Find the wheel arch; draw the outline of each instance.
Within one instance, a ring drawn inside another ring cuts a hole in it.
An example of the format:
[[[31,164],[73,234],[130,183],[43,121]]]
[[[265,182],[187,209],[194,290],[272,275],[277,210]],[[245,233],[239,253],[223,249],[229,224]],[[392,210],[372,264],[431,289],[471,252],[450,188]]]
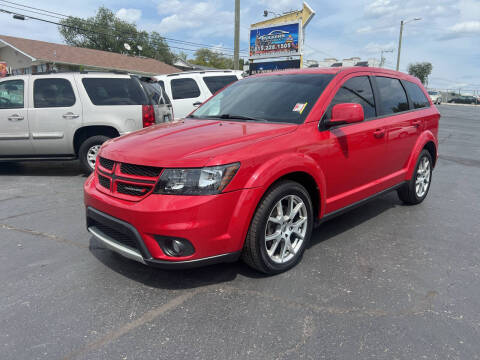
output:
[[[419,136],[407,163],[407,171],[405,180],[409,180],[413,175],[417,161],[418,157],[423,149],[427,149],[432,156],[433,166],[435,166],[437,160],[438,154],[438,143],[433,133],[429,131],[425,131]]]
[[[77,157],[81,145],[85,140],[92,136],[101,135],[106,136],[112,138],[117,137],[120,135],[118,130],[112,126],[98,125],[92,125],[86,126],[77,129],[74,135],[73,142],[74,150]]]

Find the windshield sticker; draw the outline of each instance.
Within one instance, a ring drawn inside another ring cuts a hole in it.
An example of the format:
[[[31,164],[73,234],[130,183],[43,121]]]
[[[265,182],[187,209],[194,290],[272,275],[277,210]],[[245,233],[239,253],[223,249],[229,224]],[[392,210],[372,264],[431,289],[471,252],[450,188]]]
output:
[[[303,111],[308,103],[297,103],[294,107],[292,111],[297,112],[301,114],[302,114]]]

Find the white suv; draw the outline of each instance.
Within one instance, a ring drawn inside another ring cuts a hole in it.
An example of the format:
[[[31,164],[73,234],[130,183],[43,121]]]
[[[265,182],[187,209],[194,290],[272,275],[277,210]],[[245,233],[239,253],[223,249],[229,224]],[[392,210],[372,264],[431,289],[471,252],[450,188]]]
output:
[[[155,80],[122,74],[91,72],[78,72],[76,73],[58,73],[12,76],[0,80],[0,161],[41,160],[49,159],[58,160],[79,159],[85,172],[91,172],[94,168],[97,153],[100,147],[106,140],[137,130],[155,123],[174,120],[169,98]]]
[[[177,73],[165,75],[159,75],[154,77],[172,100],[175,117],[177,119],[184,118],[197,107],[219,90],[232,83],[242,78],[242,71],[236,70],[207,70],[203,71],[193,71]]]
[[[442,95],[439,91],[429,90],[428,93],[430,98],[434,104],[441,104],[442,100]]]

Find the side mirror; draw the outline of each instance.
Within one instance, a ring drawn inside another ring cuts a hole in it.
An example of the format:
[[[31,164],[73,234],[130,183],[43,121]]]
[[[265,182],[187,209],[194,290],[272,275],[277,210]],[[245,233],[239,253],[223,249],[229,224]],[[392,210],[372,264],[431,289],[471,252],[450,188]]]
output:
[[[361,122],[364,120],[364,113],[363,108],[360,104],[354,103],[342,103],[334,105],[331,111],[331,118],[327,125],[331,126]]]

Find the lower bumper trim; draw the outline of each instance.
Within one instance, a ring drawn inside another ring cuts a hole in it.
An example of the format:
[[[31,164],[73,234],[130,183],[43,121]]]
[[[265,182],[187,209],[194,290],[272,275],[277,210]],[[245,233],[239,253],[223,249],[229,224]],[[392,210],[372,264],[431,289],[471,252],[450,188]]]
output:
[[[138,252],[109,239],[109,238],[105,236],[98,231],[97,231],[95,227],[89,227],[88,230],[92,235],[106,247],[130,259],[137,261],[141,263],[146,264],[141,254]]]

